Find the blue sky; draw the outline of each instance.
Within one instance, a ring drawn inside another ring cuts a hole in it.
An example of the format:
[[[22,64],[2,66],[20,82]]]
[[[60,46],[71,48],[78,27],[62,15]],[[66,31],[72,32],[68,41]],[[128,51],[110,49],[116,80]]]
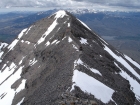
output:
[[[5,9],[6,7],[8,11],[8,8],[10,8],[9,10],[16,8],[16,9],[20,7],[19,11],[21,9],[33,10],[31,9],[35,10],[44,9],[61,8],[86,8],[100,10],[112,10],[129,11],[140,11],[140,0],[0,0],[0,5],[1,11]],[[36,9],[33,9],[34,8]]]

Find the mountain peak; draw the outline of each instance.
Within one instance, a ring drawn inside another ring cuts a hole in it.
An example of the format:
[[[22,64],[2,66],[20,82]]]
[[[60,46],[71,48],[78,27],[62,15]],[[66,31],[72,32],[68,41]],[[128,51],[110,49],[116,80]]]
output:
[[[65,10],[60,10],[54,14],[56,15],[55,18],[63,18],[64,16],[68,16]]]
[[[129,57],[123,54],[116,50],[95,33],[85,24],[79,20],[71,14],[62,10],[55,13],[49,17],[47,17],[35,23],[28,28],[23,30],[15,40],[9,45],[5,48],[1,58],[2,62],[0,64],[0,102],[3,105],[43,105],[74,104],[93,104],[112,105],[116,104],[121,105],[132,105],[140,103],[140,65]]]

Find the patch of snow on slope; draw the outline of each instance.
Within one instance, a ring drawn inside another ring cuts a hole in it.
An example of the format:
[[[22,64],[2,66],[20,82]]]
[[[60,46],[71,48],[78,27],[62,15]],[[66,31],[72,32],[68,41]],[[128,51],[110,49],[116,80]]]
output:
[[[55,20],[50,26],[47,30],[38,41],[37,43],[39,44],[43,42],[45,39],[52,31],[57,25],[58,24],[57,21],[58,18],[64,18],[62,17],[67,16],[66,12],[62,10],[61,10],[55,13]]]
[[[47,30],[38,41],[37,43],[39,44],[43,42],[45,39],[51,32],[56,26],[58,23],[57,22],[57,18],[50,26]]]
[[[24,100],[25,97],[23,98],[22,99],[17,105],[21,105],[21,104]]]
[[[3,70],[5,68],[7,64],[4,64],[1,70]]]
[[[136,62],[126,55],[124,55],[125,58],[138,68],[140,69],[140,65]]]
[[[49,46],[50,44],[50,42],[49,41],[44,45]]]
[[[8,77],[14,72],[17,67],[13,62],[12,62],[9,68],[8,65],[3,71],[3,73],[1,70],[0,75],[0,84]]]
[[[30,42],[29,41],[25,41],[25,43],[30,44]]]
[[[124,65],[125,69],[126,68],[135,76],[140,80],[140,75],[127,63],[121,56],[117,56],[114,52],[105,45],[104,46],[104,50],[105,50],[114,58],[123,65]]]
[[[23,36],[24,32],[28,29],[26,28],[25,30],[24,28],[18,36],[18,40],[19,39]]]
[[[78,59],[78,60],[74,62],[74,66],[75,64],[74,69],[76,65],[77,67],[77,63],[79,66],[80,64],[87,68],[89,70],[96,74],[99,74],[101,76],[103,75],[97,70],[93,68],[91,68],[86,64],[82,61],[80,60],[82,59]]]
[[[4,83],[0,85],[0,96],[4,93],[6,93],[6,94],[2,99],[0,98],[0,104],[3,105],[12,105],[12,102],[14,97],[16,93],[17,92],[13,89],[11,89],[11,85],[20,78],[20,74],[22,73],[22,68],[24,67],[20,67],[15,73],[10,76],[11,77],[7,79]],[[1,75],[0,77],[1,79]]]
[[[8,45],[9,44],[0,42],[0,62],[2,62],[1,58],[4,53],[4,51],[2,51],[2,49],[8,46]]]
[[[74,85],[75,86],[81,87],[80,88],[82,91],[90,93],[94,95],[95,97],[96,98],[101,100],[102,102],[107,103],[110,101],[112,96],[114,92],[114,90],[113,90],[102,83],[94,78],[89,76],[86,74],[77,70],[74,70],[74,72],[72,80],[74,83],[72,87],[72,91],[74,89]]]
[[[27,35],[28,33],[31,29],[33,26],[29,27],[26,33]]]
[[[79,20],[87,29],[91,30],[85,23],[78,19],[76,20]]]
[[[17,93],[24,89],[25,89],[25,85],[26,81],[27,80],[23,79],[22,82],[16,90]]]
[[[44,45],[49,46],[50,44],[50,42],[49,41]]]
[[[72,43],[73,48],[77,50],[75,51],[79,51],[77,47],[73,44]]]
[[[129,81],[129,82],[131,86],[132,89],[133,87],[132,91],[136,94],[135,95],[138,100],[140,96],[140,84],[126,73],[127,72],[123,72],[125,71],[121,69],[118,64],[114,62],[114,63],[121,71],[119,74],[124,78]]]
[[[24,43],[24,40],[21,40],[22,43]]]
[[[88,44],[87,41],[87,39],[81,38],[80,43],[83,44]]]
[[[2,50],[0,53],[0,59],[4,53]]]
[[[8,46],[9,52],[11,49],[12,51],[14,47],[18,42],[20,40],[16,39]]]
[[[68,23],[68,27],[70,27],[70,23]]]
[[[72,40],[69,36],[68,41],[69,43],[73,41]]]
[[[6,47],[7,46],[9,45],[6,43],[1,43],[0,41],[0,52],[1,50],[1,49]]]
[[[97,35],[107,46],[108,44],[108,43],[102,39],[102,38]]]
[[[57,42],[57,40],[55,40],[50,44],[53,44]]]
[[[20,65],[25,57],[22,57],[21,61],[19,62],[19,66]]]
[[[38,61],[36,60],[35,59],[35,58],[32,60],[29,61],[29,65],[32,66]]]

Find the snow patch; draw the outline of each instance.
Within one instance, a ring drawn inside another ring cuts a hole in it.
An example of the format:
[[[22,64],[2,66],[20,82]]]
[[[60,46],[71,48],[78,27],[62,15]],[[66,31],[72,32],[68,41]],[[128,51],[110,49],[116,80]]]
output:
[[[50,44],[53,44],[57,42],[57,40],[55,40]]]
[[[24,89],[25,89],[25,85],[26,81],[24,78],[21,83],[17,89],[16,90],[17,93]]]
[[[57,18],[50,26],[47,30],[38,41],[37,43],[39,44],[43,42],[45,39],[51,32],[56,26],[58,23],[57,22]]]
[[[72,40],[69,36],[68,41],[69,43],[73,41]]]
[[[78,60],[74,62],[74,69],[76,65],[77,67],[77,63],[79,66],[80,64],[87,68],[89,70],[96,74],[99,74],[101,76],[103,75],[97,70],[93,68],[91,68],[86,64],[79,58]]]
[[[6,67],[3,71],[3,73],[1,70],[0,75],[0,84],[8,77],[11,75],[12,75],[12,74],[15,70],[17,67],[13,62],[12,62],[9,68],[7,65],[7,67],[5,66]]]
[[[0,97],[4,92],[6,94],[2,99],[0,98],[0,104],[3,105],[12,105],[12,102],[14,97],[17,92],[13,89],[11,89],[11,85],[20,78],[20,74],[22,73],[22,68],[24,67],[20,67],[14,74],[12,72],[12,74],[4,83],[0,85]],[[0,75],[0,79],[1,81],[1,77]]]
[[[81,38],[80,43],[83,44],[88,44],[87,41],[87,39]]]
[[[60,43],[60,41],[57,41],[56,44]]]
[[[108,43],[102,39],[102,38],[98,36],[107,46],[108,44]]]
[[[24,40],[21,40],[22,43],[24,43]]]
[[[24,28],[18,36],[18,40],[19,39],[23,36],[24,32],[28,29],[26,28],[25,30]]]
[[[125,69],[126,68],[135,76],[140,80],[140,75],[127,63],[121,56],[117,56],[114,52],[105,45],[104,46],[104,50],[105,50],[114,58],[123,65],[124,65]]]
[[[22,64],[23,60],[25,57],[22,57],[21,62],[20,60],[19,65]]]
[[[30,42],[29,41],[25,41],[25,43],[30,44]]]
[[[16,39],[8,46],[9,52],[11,49],[12,51],[14,47],[18,42],[20,40]]]
[[[76,20],[79,20],[87,29],[91,30],[85,23],[78,19]]]
[[[0,59],[4,53],[2,50],[0,53]]]
[[[17,105],[21,105],[21,104],[24,100],[25,97],[23,98],[22,99]]]
[[[32,26],[30,27],[29,27],[25,35],[28,34],[28,33],[31,29],[33,26]]]
[[[1,43],[0,41],[0,52],[1,50],[1,49],[7,47],[9,45],[6,43]]]
[[[50,42],[49,41],[44,45],[49,46],[50,44]]]
[[[5,68],[6,66],[6,64],[4,64],[1,70]]]
[[[70,23],[68,23],[68,27],[70,27]]]
[[[103,57],[101,54],[100,57]]]
[[[75,51],[79,51],[77,47],[73,44],[72,43],[73,48],[77,50]]]
[[[140,69],[140,65],[136,62],[126,55],[124,55],[125,58],[138,68]]]
[[[129,81],[130,84],[133,92],[134,92],[137,99],[139,99],[140,95],[140,84],[126,73],[127,72],[123,72],[125,71],[121,69],[118,64],[114,62],[114,63],[121,71],[119,74],[124,78]]]
[[[35,58],[32,60],[29,61],[29,65],[32,66],[38,61],[36,60],[35,59]]]
[[[74,84],[73,83],[71,91],[74,90],[74,86],[76,86],[80,87],[81,90],[85,92],[93,94],[95,97],[96,98],[100,100],[105,103],[108,103],[111,99],[112,96],[114,92],[114,90],[113,90],[102,83],[94,78],[89,76],[86,74],[77,70],[74,70],[74,72],[72,80]]]

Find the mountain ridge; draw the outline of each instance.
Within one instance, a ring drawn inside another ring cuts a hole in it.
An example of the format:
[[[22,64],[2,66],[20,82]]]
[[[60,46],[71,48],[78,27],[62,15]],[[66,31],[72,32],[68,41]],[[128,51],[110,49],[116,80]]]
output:
[[[109,105],[124,105],[131,104],[129,105],[139,104],[140,99],[139,98],[140,92],[139,94],[140,80],[139,75],[140,65],[127,56],[119,52],[101,38],[87,26],[69,13],[64,11],[59,11],[54,14],[35,23],[28,28],[24,29],[14,41],[7,47],[6,52],[2,57],[2,62],[0,65],[1,71],[0,76],[0,89],[4,90],[0,93],[1,102],[6,105],[14,105],[18,104],[25,105],[32,105],[57,104],[63,99],[59,98],[65,93],[73,94],[75,98],[76,97],[85,100],[87,99],[96,101],[97,104],[102,105],[108,104]],[[11,92],[12,96],[9,96]]]

